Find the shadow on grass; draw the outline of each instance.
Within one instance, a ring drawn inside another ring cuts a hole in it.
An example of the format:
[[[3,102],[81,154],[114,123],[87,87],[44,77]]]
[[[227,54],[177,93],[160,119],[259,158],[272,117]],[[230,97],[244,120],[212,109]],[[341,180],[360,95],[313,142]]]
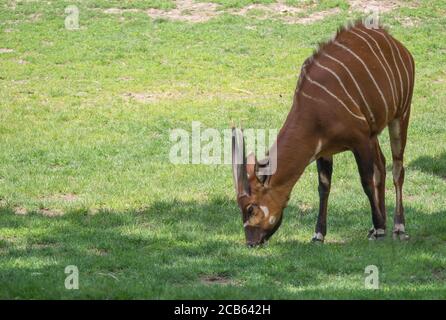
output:
[[[379,295],[363,289],[363,276],[365,265],[374,264],[385,271],[386,283],[402,288],[403,284],[420,286],[420,291],[411,295],[417,297],[427,292],[434,296],[444,292],[440,287],[430,285],[446,277],[444,264],[446,233],[446,212],[438,212],[427,215],[408,207],[407,212],[412,238],[408,243],[394,242],[390,239],[379,243],[369,243],[364,237],[371,217],[355,212],[331,212],[330,231],[334,236],[345,234],[347,240],[342,243],[311,244],[308,240],[316,218],[316,210],[304,215],[295,207],[288,207],[283,225],[267,246],[249,250],[244,244],[241,222],[237,207],[231,199],[213,199],[207,202],[159,202],[143,210],[131,210],[124,212],[102,211],[92,215],[83,210],[68,213],[59,217],[46,217],[34,212],[24,216],[15,215],[10,208],[0,208],[0,297],[7,298],[188,298],[318,298],[379,297]],[[77,265],[80,272],[80,290],[66,290],[64,286],[65,277],[64,268],[69,265]],[[206,276],[215,276],[219,279],[228,280],[226,284],[201,281]],[[404,297],[404,290],[388,292],[387,297]],[[302,229],[308,236],[301,235]]]
[[[446,179],[446,152],[441,154],[433,157],[431,156],[422,156],[413,161],[409,165],[409,167],[420,170],[426,173],[433,174],[443,179]]]

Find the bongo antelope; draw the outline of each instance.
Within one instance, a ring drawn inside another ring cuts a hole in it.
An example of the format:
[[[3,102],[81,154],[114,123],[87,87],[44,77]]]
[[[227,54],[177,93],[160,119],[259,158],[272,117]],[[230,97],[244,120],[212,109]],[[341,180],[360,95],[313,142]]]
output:
[[[393,164],[392,174],[396,193],[396,204],[394,216],[393,238],[406,239],[402,191],[404,176],[403,157],[406,141],[411,102],[414,84],[414,61],[408,50],[382,27],[368,28],[360,21],[349,26],[340,28],[333,39],[319,46],[318,50],[304,62],[295,92],[291,109],[277,137],[274,157],[270,154],[259,163],[252,154],[245,158],[243,131],[233,127],[232,151],[233,155],[233,172],[238,204],[241,210],[247,245],[251,246],[263,243],[278,229],[292,189],[307,166],[315,160],[317,164],[320,200],[318,217],[312,241],[323,241],[327,231],[327,204],[330,191],[334,154],[349,150],[353,152],[357,163],[363,189],[370,202],[373,226],[367,236],[372,240],[384,237],[386,228],[385,187],[385,160],[377,137],[386,126],[389,131]],[[274,158],[277,162],[276,171],[270,175],[261,174],[259,170]],[[242,164],[235,161],[239,157],[243,159]]]

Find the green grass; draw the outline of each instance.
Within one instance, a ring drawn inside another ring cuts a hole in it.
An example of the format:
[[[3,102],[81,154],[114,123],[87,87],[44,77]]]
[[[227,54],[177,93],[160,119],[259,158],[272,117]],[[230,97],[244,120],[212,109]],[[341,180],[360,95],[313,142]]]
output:
[[[235,201],[230,166],[174,165],[168,162],[170,129],[181,128],[191,131],[191,121],[200,121],[207,127],[226,129],[233,119],[241,119],[245,126],[255,128],[280,128],[289,110],[300,66],[316,44],[330,37],[338,26],[352,18],[344,1],[328,1],[316,10],[325,10],[338,2],[342,13],[310,25],[291,25],[276,21],[223,14],[207,22],[196,24],[149,18],[143,11],[119,15],[105,14],[102,10],[108,7],[135,8],[173,8],[173,1],[87,1],[21,2],[5,1],[0,6],[0,47],[14,50],[0,54],[0,298],[241,298],[330,298],[446,298],[446,115],[444,111],[446,99],[446,1],[418,1],[416,6],[397,9],[383,16],[392,34],[406,45],[415,57],[417,73],[406,157],[406,182],[404,188],[407,224],[412,239],[405,243],[391,241],[369,243],[365,236],[371,224],[370,208],[361,188],[353,155],[345,153],[336,156],[332,192],[330,198],[327,242],[322,246],[309,243],[316,221],[318,205],[316,167],[310,165],[294,190],[281,227],[266,247],[251,250],[245,247],[240,215]],[[388,162],[387,205],[390,227],[394,208],[394,192],[391,177],[388,135],[385,131],[380,139]],[[72,32],[64,28],[64,7],[74,3],[80,8],[80,29]],[[380,290],[364,289],[364,268],[372,264],[378,266],[380,273]],[[77,265],[80,272],[80,290],[65,290],[66,265]],[[239,7],[256,1],[217,1],[225,7]],[[136,93],[152,94],[155,98],[143,102],[128,97]],[[213,284],[203,280],[211,276],[221,277],[227,284]],[[412,28],[400,24],[406,16],[419,22]],[[61,216],[48,217],[41,212],[65,213]]]

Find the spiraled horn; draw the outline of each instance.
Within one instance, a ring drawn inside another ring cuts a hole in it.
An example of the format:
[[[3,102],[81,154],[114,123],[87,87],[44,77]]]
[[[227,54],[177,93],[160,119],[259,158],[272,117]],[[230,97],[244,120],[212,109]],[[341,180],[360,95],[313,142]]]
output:
[[[243,130],[233,127],[232,130],[232,164],[234,184],[236,192],[238,198],[249,195],[249,186],[247,176],[246,165],[245,146],[243,134]]]

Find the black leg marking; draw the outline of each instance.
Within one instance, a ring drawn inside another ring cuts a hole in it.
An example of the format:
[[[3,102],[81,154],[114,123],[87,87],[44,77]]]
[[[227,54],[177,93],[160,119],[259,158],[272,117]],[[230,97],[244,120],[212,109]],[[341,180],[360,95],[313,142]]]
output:
[[[323,242],[326,235],[327,227],[327,219],[328,199],[330,191],[333,168],[333,160],[331,156],[329,157],[322,158],[317,159],[318,178],[319,184],[318,188],[320,201],[319,206],[319,213],[315,230],[315,233],[311,241],[316,241]]]

